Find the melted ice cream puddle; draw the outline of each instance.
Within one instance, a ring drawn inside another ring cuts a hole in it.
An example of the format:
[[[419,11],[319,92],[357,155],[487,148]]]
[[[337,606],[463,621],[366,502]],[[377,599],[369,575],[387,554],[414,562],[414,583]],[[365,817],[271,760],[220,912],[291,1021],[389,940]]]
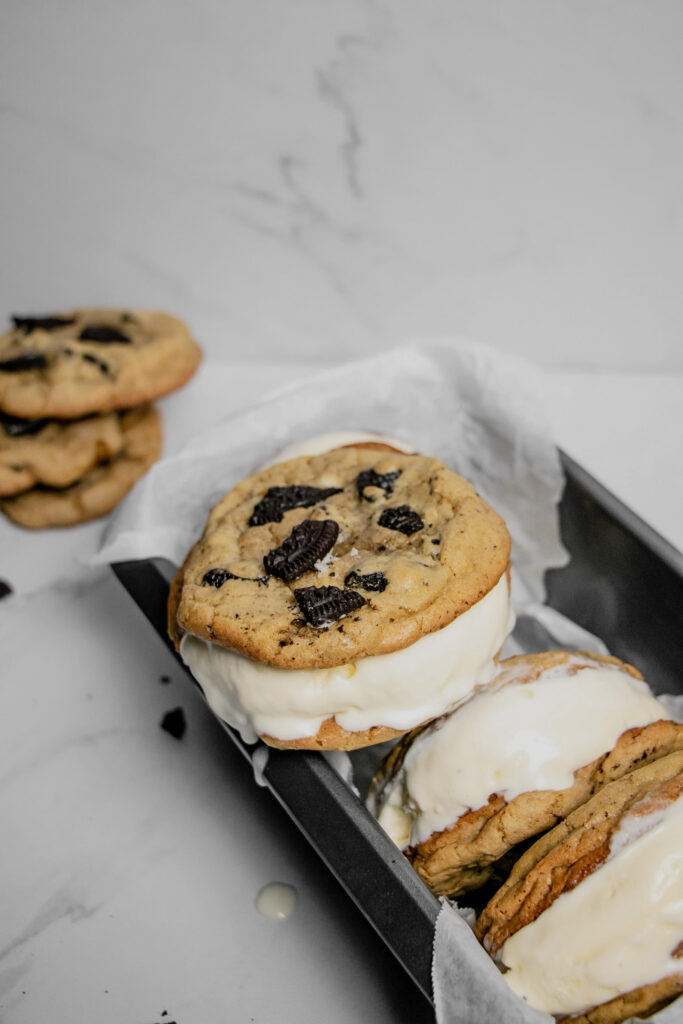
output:
[[[292,913],[296,905],[297,895],[296,889],[292,886],[284,883],[272,882],[261,888],[255,899],[255,907],[262,915],[272,920],[286,920]]]

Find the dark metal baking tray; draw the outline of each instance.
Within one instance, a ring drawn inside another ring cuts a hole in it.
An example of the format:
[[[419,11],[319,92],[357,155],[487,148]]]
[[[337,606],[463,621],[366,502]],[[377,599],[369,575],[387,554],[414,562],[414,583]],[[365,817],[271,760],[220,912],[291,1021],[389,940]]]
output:
[[[681,638],[683,634],[683,556],[567,455],[560,452],[566,482],[559,509],[561,536],[571,558],[567,566],[547,573],[548,604],[601,638],[615,655],[637,666],[657,692],[679,693],[683,690]],[[427,998],[431,1000],[431,967],[433,931],[440,905],[362,804],[320,753],[270,750],[263,775],[270,789]],[[173,649],[166,630],[167,577],[155,560],[116,562],[113,571],[166,644]],[[353,753],[354,780],[363,797],[382,752],[377,747]],[[542,650],[546,640],[535,624],[521,620],[516,628],[521,643],[531,649]],[[236,731],[224,726],[233,743],[251,760],[255,745],[244,743]]]

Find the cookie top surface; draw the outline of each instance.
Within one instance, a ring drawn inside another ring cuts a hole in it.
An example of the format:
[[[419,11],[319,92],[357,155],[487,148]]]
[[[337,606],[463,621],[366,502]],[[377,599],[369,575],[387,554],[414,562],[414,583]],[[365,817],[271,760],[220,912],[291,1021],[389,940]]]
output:
[[[350,447],[269,467],[240,482],[211,512],[203,536],[188,555],[178,598],[177,619],[179,629],[238,651],[259,661],[286,668],[329,667],[407,647],[424,635],[442,628],[488,593],[509,567],[510,538],[503,521],[477,494],[471,485],[434,458]]]
[[[38,484],[54,487],[66,487],[75,482],[98,463],[111,459],[122,450],[123,436],[119,414],[112,412],[72,421],[19,419],[0,413],[0,497],[6,497],[25,491]]]
[[[0,410],[15,416],[31,419],[50,417],[70,419],[120,408],[127,408],[150,401],[179,387],[191,377],[200,362],[201,351],[181,321],[165,313],[107,308],[76,310],[45,317],[13,317],[15,327],[0,337]]]
[[[97,465],[71,486],[60,488],[38,486],[18,495],[0,501],[1,510],[17,524],[32,529],[77,525],[106,514],[113,509],[159,456],[162,442],[161,420],[158,411],[152,406],[144,405],[120,414],[121,449],[110,461]]]

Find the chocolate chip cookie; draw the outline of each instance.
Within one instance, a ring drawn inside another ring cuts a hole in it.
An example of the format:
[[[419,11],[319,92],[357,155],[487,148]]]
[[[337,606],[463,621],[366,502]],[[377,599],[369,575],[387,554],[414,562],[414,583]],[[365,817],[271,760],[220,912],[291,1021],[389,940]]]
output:
[[[159,456],[162,438],[159,412],[151,406],[143,406],[121,413],[120,424],[122,445],[118,453],[109,461],[96,466],[70,487],[59,488],[38,486],[14,497],[4,499],[0,504],[2,511],[18,525],[35,529],[79,524],[106,514],[122,499]]]
[[[195,546],[185,566],[177,616],[179,628],[263,662],[286,668],[325,668],[407,647],[421,637],[448,624],[486,595],[508,569],[510,544],[505,524],[468,483],[433,457],[379,452],[352,447],[271,467],[238,484],[211,512],[202,538]]]
[[[0,337],[0,410],[13,416],[31,420],[46,418],[76,419],[87,415],[136,406],[171,392],[185,383],[195,372],[202,353],[183,322],[165,313],[106,308],[77,310],[58,315],[13,317],[13,328]]]

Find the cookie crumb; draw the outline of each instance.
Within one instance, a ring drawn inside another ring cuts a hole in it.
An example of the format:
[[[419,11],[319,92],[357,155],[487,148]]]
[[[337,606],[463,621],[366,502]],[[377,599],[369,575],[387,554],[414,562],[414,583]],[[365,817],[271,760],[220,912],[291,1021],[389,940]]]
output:
[[[170,683],[171,681],[171,677],[167,675],[163,675],[159,677],[159,682],[166,685]]]
[[[13,591],[13,587],[6,581],[0,579],[0,599],[9,596]]]
[[[177,707],[165,713],[160,723],[160,727],[174,738],[178,740],[182,739],[185,733],[187,724],[183,708]]]

